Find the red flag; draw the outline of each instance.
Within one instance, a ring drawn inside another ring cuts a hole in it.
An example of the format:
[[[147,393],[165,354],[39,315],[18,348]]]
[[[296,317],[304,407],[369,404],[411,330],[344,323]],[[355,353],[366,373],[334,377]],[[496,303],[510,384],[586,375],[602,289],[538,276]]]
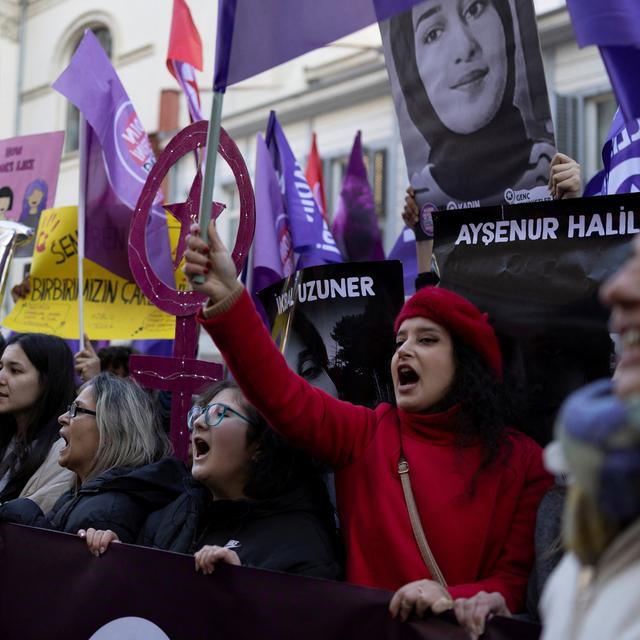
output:
[[[312,140],[312,144],[305,173],[307,181],[314,195],[316,201],[327,224],[329,223],[324,186],[322,164],[317,148],[316,135],[317,134],[313,133]]]
[[[176,79],[183,90],[187,99],[191,120],[195,122],[203,119],[200,110],[201,102],[194,69],[202,70],[203,62],[202,43],[185,0],[174,0],[172,20],[167,57],[167,66],[170,72]]]
[[[200,36],[192,18],[189,8],[184,0],[174,0],[173,11],[167,58],[167,65],[171,73],[175,74],[169,61],[174,60],[181,61],[189,64],[202,72],[203,64],[202,44]]]

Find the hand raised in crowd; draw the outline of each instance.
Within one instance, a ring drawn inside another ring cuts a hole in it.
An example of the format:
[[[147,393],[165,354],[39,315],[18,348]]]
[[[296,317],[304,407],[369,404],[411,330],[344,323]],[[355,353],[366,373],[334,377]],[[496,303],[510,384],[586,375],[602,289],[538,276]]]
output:
[[[101,373],[101,365],[100,360],[93,347],[87,335],[84,333],[84,348],[74,355],[75,367],[76,372],[85,383]]]
[[[557,200],[563,199],[580,197],[582,190],[582,186],[580,166],[575,160],[564,154],[560,153],[556,153],[551,162],[549,182],[548,186],[552,197]]]
[[[419,210],[415,196],[415,192],[412,186],[409,186],[406,191],[405,206],[401,216],[408,228],[414,229],[417,225],[419,220]]]
[[[499,592],[487,593],[482,591],[470,598],[459,598],[454,601],[454,610],[458,623],[467,630],[472,640],[477,640],[484,632],[487,619],[492,615],[497,615],[510,616],[511,614],[506,604],[504,597]]]
[[[214,304],[226,298],[238,285],[236,269],[230,254],[217,233],[215,222],[211,221],[208,228],[208,244],[200,238],[200,230],[197,223],[193,224],[186,239],[187,250],[184,255],[185,261],[184,272],[191,281],[191,285],[193,289],[207,295]],[[193,281],[192,277],[197,274],[204,275],[204,282],[200,284]]]
[[[214,545],[206,545],[194,554],[196,571],[200,570],[203,574],[208,575],[214,572],[216,563],[224,563],[237,566],[241,566],[241,562],[239,556],[231,549]]]
[[[12,287],[11,291],[11,295],[13,302],[17,302],[18,299],[23,299],[27,297],[30,292],[30,278],[28,275],[22,282]]]
[[[88,530],[80,529],[77,534],[80,537],[86,539],[87,546],[91,554],[97,557],[102,554],[105,553],[111,543],[120,541],[116,533],[110,530],[97,530],[93,528],[89,528]]]
[[[427,579],[423,579],[406,584],[395,592],[389,604],[389,610],[393,618],[400,616],[401,621],[406,621],[413,611],[421,618],[428,609],[436,615],[454,607],[454,602],[447,590],[437,582]]]

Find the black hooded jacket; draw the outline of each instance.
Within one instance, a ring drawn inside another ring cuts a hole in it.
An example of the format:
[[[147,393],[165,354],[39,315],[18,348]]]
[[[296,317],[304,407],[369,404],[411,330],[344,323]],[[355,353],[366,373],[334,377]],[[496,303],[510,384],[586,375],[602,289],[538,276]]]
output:
[[[46,516],[34,502],[26,498],[9,501],[0,506],[0,520],[75,534],[80,528],[112,529],[122,542],[134,543],[149,513],[163,508],[183,492],[183,479],[189,474],[184,464],[177,459],[167,457],[149,465],[133,468],[114,468],[86,481],[78,490],[72,489],[61,496]]]
[[[186,492],[168,506],[150,516],[139,539],[141,545],[177,552],[191,554],[206,545],[214,545],[231,548],[237,553],[243,565],[329,579],[340,579],[342,575],[337,537],[330,519],[323,515],[308,491],[301,487],[275,498],[259,500],[213,500],[209,491],[194,481],[189,481]]]

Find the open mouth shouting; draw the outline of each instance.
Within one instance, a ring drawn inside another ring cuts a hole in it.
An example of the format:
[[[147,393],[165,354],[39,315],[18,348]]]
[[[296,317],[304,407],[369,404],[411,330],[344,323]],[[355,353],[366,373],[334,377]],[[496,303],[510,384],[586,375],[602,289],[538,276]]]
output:
[[[202,438],[196,435],[193,439],[193,460],[196,461],[200,460],[207,456],[210,451],[210,445]]]
[[[419,376],[412,367],[406,364],[401,364],[397,370],[397,376],[398,382],[397,389],[399,393],[406,393],[414,389],[419,381],[420,377]]]

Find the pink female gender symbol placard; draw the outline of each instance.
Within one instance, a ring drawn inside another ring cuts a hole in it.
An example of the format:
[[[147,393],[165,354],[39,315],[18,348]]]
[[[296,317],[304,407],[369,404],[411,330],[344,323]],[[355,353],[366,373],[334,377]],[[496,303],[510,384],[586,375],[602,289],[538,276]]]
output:
[[[183,156],[206,145],[207,121],[199,121],[185,128],[170,141],[151,170],[135,209],[129,235],[129,263],[136,282],[145,295],[160,309],[176,317],[176,331],[172,357],[133,355],[130,362],[131,375],[145,387],[172,391],[171,438],[176,456],[186,459],[188,450],[187,414],[191,406],[191,396],[206,384],[222,378],[222,366],[196,359],[197,335],[195,315],[205,300],[204,295],[191,291],[181,291],[167,285],[158,277],[151,266],[146,247],[145,230],[155,196],[170,168]],[[240,195],[240,221],[235,245],[232,254],[238,274],[242,270],[255,231],[255,199],[247,167],[236,145],[222,128],[218,151],[232,169]],[[191,223],[197,221],[202,177],[198,171],[186,202],[166,206],[181,223],[181,232],[175,264],[180,262],[184,248],[183,239]],[[223,206],[213,203],[213,217],[220,215]]]

